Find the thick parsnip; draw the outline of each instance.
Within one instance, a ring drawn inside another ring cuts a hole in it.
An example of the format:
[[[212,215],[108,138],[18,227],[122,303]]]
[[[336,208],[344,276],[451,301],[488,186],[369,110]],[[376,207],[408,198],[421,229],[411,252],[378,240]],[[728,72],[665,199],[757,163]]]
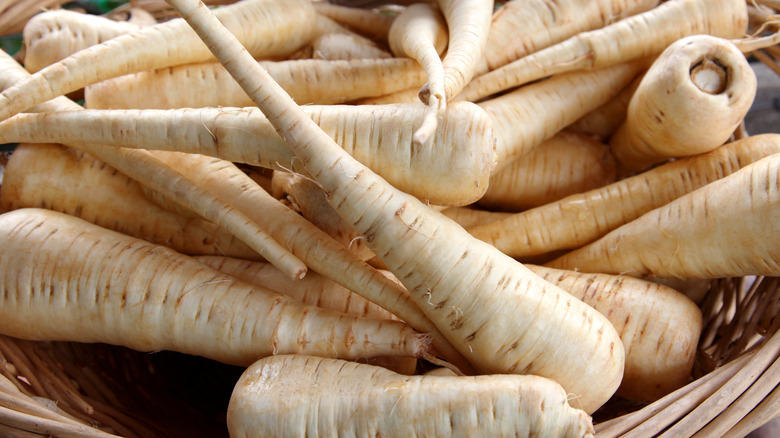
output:
[[[535,275],[522,265],[492,247],[473,238],[459,226],[415,198],[396,189],[351,157],[318,127],[241,47],[240,43],[199,0],[169,0],[253,99],[326,192],[331,205],[366,238],[369,246],[404,285],[426,314],[465,357],[482,373],[529,373],[548,377],[558,382],[577,399],[576,404],[587,412],[593,412],[611,397],[621,380],[624,366],[624,350],[621,340],[608,320],[590,307]]]
[[[77,218],[48,210],[22,209],[0,215],[0,295],[2,299],[0,333],[24,339],[112,343],[143,351],[172,350],[206,357],[227,363],[246,366],[258,359],[272,354],[301,353],[344,358],[396,355],[413,356],[427,353],[427,338],[399,322],[362,319],[301,304],[291,298],[236,280],[172,250],[102,228]]]
[[[487,113],[474,103],[462,102],[449,106],[438,126],[431,143],[418,148],[411,138],[425,117],[426,106],[417,102],[412,104],[373,106],[304,106],[303,110],[350,154],[399,188],[433,204],[448,205],[464,205],[474,202],[484,194],[495,158],[492,123]],[[233,161],[277,169],[281,167],[299,170],[301,165],[294,159],[290,149],[259,110],[250,108],[213,108],[185,109],[174,110],[84,110],[42,115],[21,114],[0,124],[0,142],[57,142],[71,145],[92,144],[198,153]]]
[[[780,276],[780,242],[776,241],[780,233],[780,154],[774,154],[748,165],[734,173],[678,198],[618,228],[596,241],[550,262],[548,266],[583,271],[680,278],[707,278],[738,277],[755,275]]]
[[[287,355],[260,360],[247,369],[236,384],[228,407],[227,420],[231,437],[322,436],[448,436],[458,437],[487,436],[546,436],[563,438],[593,436],[591,417],[567,403],[567,394],[556,382],[536,376],[501,375],[477,376],[405,376],[374,366],[300,355]]]
[[[755,73],[742,52],[728,40],[707,35],[695,35],[678,40],[663,51],[643,77],[630,101],[625,120],[610,140],[610,146],[614,155],[626,172],[642,170],[671,158],[677,158],[708,152],[726,143],[750,109],[757,91],[757,81]]]
[[[259,255],[236,237],[212,223],[196,217],[176,214],[153,203],[144,194],[143,187],[139,183],[89,155],[80,151],[53,144],[22,144],[16,147],[6,167],[0,192],[0,212],[23,208],[45,208],[76,216],[100,226],[171,248],[179,252],[192,255],[223,255],[247,259],[258,259]]]

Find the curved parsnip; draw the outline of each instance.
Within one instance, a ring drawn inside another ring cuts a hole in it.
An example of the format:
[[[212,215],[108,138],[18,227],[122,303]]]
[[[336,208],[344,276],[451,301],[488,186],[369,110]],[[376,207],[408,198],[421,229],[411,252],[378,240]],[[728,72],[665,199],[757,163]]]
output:
[[[247,259],[259,259],[258,254],[233,235],[212,223],[199,218],[179,215],[161,207],[147,199],[140,184],[106,164],[80,151],[53,144],[20,144],[15,149],[6,167],[0,191],[0,212],[30,207],[45,208],[76,216],[100,226],[171,248],[182,253],[194,255],[226,255]]]
[[[606,145],[587,135],[562,131],[532,150],[527,154],[517,158],[497,172],[492,173],[487,191],[477,203],[482,207],[490,209],[516,212],[553,202],[572,194],[580,193],[614,182],[617,174],[616,162]]]
[[[297,355],[288,355],[260,360],[245,370],[233,391],[227,413],[228,427],[231,437],[322,436],[450,436],[455,437],[496,436],[552,436],[561,438],[594,436],[590,416],[568,404],[566,392],[556,382],[536,376],[501,375],[479,376],[406,376],[375,366]]]
[[[656,283],[627,276],[586,273],[548,268],[543,266],[527,265],[532,271],[592,306],[608,318],[620,335],[626,351],[626,366],[623,379],[616,395],[644,402],[651,402],[687,384],[690,380],[702,327],[702,315],[698,305],[676,290]]]
[[[173,19],[159,24],[142,28],[135,32],[123,35],[80,51],[37,72],[29,78],[0,94],[0,120],[58,96],[72,92],[99,81],[126,74],[187,63],[201,62],[214,59],[183,19]],[[311,39],[315,29],[316,13],[308,0],[290,0],[283,2],[268,0],[246,0],[218,8],[215,12],[221,21],[239,36],[254,57],[282,57],[297,50]]]
[[[260,358],[271,354],[300,353],[353,359],[361,357],[397,355],[414,356],[426,353],[427,339],[400,322],[362,319],[301,304],[290,298],[234,279],[169,249],[102,228],[77,218],[48,210],[22,209],[0,215],[0,298],[0,333],[29,340],[62,340],[84,342],[103,342],[143,351],[170,350],[202,356],[227,363],[246,366]]]
[[[708,152],[724,144],[734,132],[752,105],[757,89],[756,75],[742,52],[728,40],[707,35],[694,35],[677,41],[664,50],[645,74],[629,103],[626,119],[610,139],[611,150],[626,171],[638,171],[671,158],[678,158]]]
[[[476,101],[504,90],[512,88],[555,74],[581,69],[593,69],[637,59],[647,58],[659,54],[671,43],[685,36],[705,33],[726,38],[742,38],[746,32],[748,21],[745,0],[676,0],[664,2],[651,10],[624,19],[599,29],[580,33],[566,40],[524,57],[497,69],[473,79],[456,99]]]
[[[600,28],[631,15],[643,12],[657,5],[659,0],[518,0],[506,2],[493,16],[484,55],[490,71],[496,69],[504,65],[582,32]]]
[[[352,158],[318,127],[241,47],[240,43],[199,0],[169,0],[259,106],[302,161],[311,176],[322,185],[332,206],[366,238],[369,246],[403,284],[425,313],[480,373],[535,374],[558,381],[586,412],[593,412],[610,398],[621,382],[624,364],[624,350],[621,340],[608,320],[590,307],[532,273],[522,265],[489,245],[472,238],[465,230],[415,198],[395,188]]]
[[[748,165],[736,172],[647,213],[611,232],[595,242],[573,251],[549,263],[550,267],[596,272],[681,278],[715,278],[759,275],[768,276],[780,276],[780,228],[780,154],[774,154]]]
[[[447,25],[439,10],[435,6],[425,3],[417,3],[409,6],[400,13],[391,26],[389,34],[389,46],[394,55],[400,57],[408,57],[417,60],[425,71],[428,79],[425,97],[421,100],[427,103],[431,109],[420,128],[415,133],[414,140],[417,145],[425,144],[435,132],[438,118],[442,116],[446,106],[445,75],[441,57],[447,47],[448,36],[447,31]]]
[[[576,248],[593,241],[622,225],[689,192],[732,173],[748,164],[780,151],[780,134],[763,134],[753,136],[727,144],[709,153],[677,160],[600,188],[583,193],[569,196],[559,201],[535,208],[495,222],[470,228],[469,232],[474,236],[493,245],[505,253],[514,257],[521,257],[548,253],[556,250]]]
[[[448,25],[449,39],[447,52],[442,60],[445,76],[445,97],[448,102],[458,95],[479,70],[484,61],[482,55],[488,36],[494,4],[494,0],[436,0]]]
[[[489,175],[494,163],[494,146],[492,124],[486,112],[475,104],[464,102],[448,106],[431,143],[418,148],[411,139],[425,116],[426,108],[420,101],[412,104],[373,106],[302,106],[303,110],[350,154],[399,188],[433,204],[446,205],[466,205],[479,199],[487,188]],[[231,161],[257,165],[268,168],[300,168],[290,149],[259,110],[251,108],[202,108],[171,110],[86,110],[75,112],[49,113],[45,115],[21,114],[0,124],[0,142],[54,142],[68,144],[95,144],[133,148],[159,149],[208,155]]]
[[[88,86],[85,90],[85,106],[92,109],[153,109],[252,106],[252,102],[218,62],[194,63],[125,75]],[[425,81],[425,73],[416,62],[408,59],[384,59],[327,60],[311,59],[259,62],[273,77],[299,104],[339,104],[362,98],[385,95],[413,87],[420,87]]]

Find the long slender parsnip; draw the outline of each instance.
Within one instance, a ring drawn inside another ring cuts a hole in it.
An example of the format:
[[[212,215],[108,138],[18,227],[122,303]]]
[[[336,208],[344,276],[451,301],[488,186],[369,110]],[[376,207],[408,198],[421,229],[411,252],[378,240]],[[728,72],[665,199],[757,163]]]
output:
[[[680,278],[713,278],[750,276],[755,275],[780,276],[780,241],[778,243],[780,216],[780,154],[774,154],[748,165],[734,173],[678,198],[614,230],[597,241],[571,252],[549,263],[551,267],[584,271]]]
[[[506,2],[493,16],[484,54],[485,59],[491,71],[504,65],[582,32],[603,27],[624,18],[650,9],[658,4],[658,0],[523,0]]]
[[[465,357],[482,373],[529,373],[548,377],[558,382],[578,400],[573,403],[590,413],[607,401],[619,385],[624,368],[624,351],[621,340],[608,320],[590,307],[532,273],[522,265],[489,245],[472,238],[465,230],[415,198],[396,189],[351,157],[323,132],[257,64],[234,37],[199,0],[169,0],[259,106],[328,195],[330,204],[366,238],[369,246],[404,285],[426,314]]]
[[[603,187],[567,197],[559,201],[535,208],[489,224],[473,227],[468,230],[473,236],[490,243],[514,258],[547,253],[555,250],[576,248],[593,241],[620,226],[687,193],[726,176],[747,165],[769,155],[780,152],[780,134],[761,134],[730,143],[709,153],[674,161]]]
[[[707,35],[694,35],[677,40],[663,51],[644,75],[629,103],[625,120],[610,139],[610,146],[614,155],[626,171],[640,171],[665,160],[708,152],[726,143],[750,109],[757,91],[757,80],[754,70],[740,50],[728,40]]]
[[[456,99],[476,101],[502,91],[528,83],[554,74],[581,69],[595,69],[618,63],[655,56],[674,41],[685,36],[705,33],[726,38],[742,38],[747,30],[747,13],[745,0],[676,0],[664,2],[657,7],[596,30],[584,32],[473,79]]]
[[[549,268],[535,265],[526,265],[536,274],[569,292],[593,307],[608,318],[621,336],[626,352],[626,366],[623,379],[617,395],[635,400],[647,402],[653,401],[688,383],[696,354],[702,326],[702,314],[698,306],[683,294],[669,287],[652,282],[627,276],[586,273]]]
[[[104,81],[88,86],[85,90],[85,106],[92,109],[152,109],[219,107],[241,107],[252,106],[252,102],[218,62],[188,64],[127,75]],[[279,61],[259,61],[262,65],[287,92],[300,104],[339,104],[362,98],[385,95],[412,87],[420,87],[425,81],[425,72],[415,61],[407,59],[378,59],[336,60],[307,59]]]
[[[288,297],[238,281],[172,250],[108,230],[74,217],[43,209],[21,209],[0,215],[0,268],[1,307],[0,333],[30,340],[63,340],[85,342],[104,342],[144,351],[165,349],[203,356],[231,364],[247,365],[264,356],[287,353],[307,353],[332,357],[351,358],[392,355],[417,356],[426,352],[427,337],[411,330],[407,325],[393,321],[363,320],[340,313],[303,305]]]
[[[437,436],[470,437],[509,436],[592,437],[594,433],[591,418],[580,410],[572,408],[576,402],[567,402],[566,392],[555,382],[534,376],[501,375],[479,376],[404,376],[379,367],[300,355],[287,355],[260,360],[245,371],[235,386],[228,408],[227,421],[231,437],[313,436]]]
[[[0,191],[0,212],[23,208],[45,208],[76,216],[100,226],[171,248],[181,253],[193,255],[223,255],[246,259],[258,259],[259,255],[236,237],[212,223],[199,218],[179,215],[161,207],[147,199],[139,183],[89,155],[75,149],[53,144],[21,144],[15,148],[6,167]]]
[[[425,105],[417,102],[412,104],[373,106],[304,106],[303,110],[350,154],[399,188],[434,204],[445,205],[467,205],[479,199],[487,188],[490,172],[494,164],[494,144],[491,118],[478,105],[467,102],[449,105],[430,143],[418,148],[412,140],[413,133],[422,124],[426,111]],[[55,142],[69,144],[93,143],[102,145],[166,150],[197,153],[269,168],[300,168],[286,144],[259,110],[250,108],[202,108],[173,110],[89,110],[42,115],[22,114],[1,124],[0,142]]]
[[[187,63],[203,62],[214,58],[182,19],[174,19],[154,26],[149,26],[132,33],[119,36],[96,46],[91,46],[37,72],[28,79],[4,91],[0,96],[0,120],[58,96],[66,94],[102,80],[126,74]],[[315,29],[316,13],[308,0],[292,0],[281,2],[270,0],[244,0],[234,4],[218,8],[216,12],[222,22],[238,35],[255,57],[284,57],[309,42]]]

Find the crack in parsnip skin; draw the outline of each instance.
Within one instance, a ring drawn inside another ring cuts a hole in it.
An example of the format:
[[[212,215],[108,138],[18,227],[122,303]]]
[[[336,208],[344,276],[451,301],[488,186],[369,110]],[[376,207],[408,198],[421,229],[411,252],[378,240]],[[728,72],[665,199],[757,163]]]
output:
[[[468,230],[474,236],[493,245],[511,257],[522,257],[542,254],[561,249],[570,249],[592,242],[613,229],[653,209],[661,206],[682,195],[732,173],[750,163],[772,154],[780,152],[780,134],[760,134],[727,144],[709,153],[674,161],[603,187],[579,194],[571,195],[559,201],[525,211],[489,224],[474,226]]]
[[[441,436],[464,437],[487,436],[516,436],[593,437],[592,420],[582,411],[574,408],[567,403],[565,391],[556,382],[535,376],[501,375],[479,376],[404,376],[379,367],[297,355],[293,356],[280,356],[259,361],[246,370],[235,386],[228,409],[227,418],[230,435],[237,437],[264,436]]]
[[[247,366],[259,358],[272,354],[309,352],[316,355],[354,359],[377,356],[418,356],[426,352],[429,339],[400,322],[363,319],[302,304],[290,298],[234,279],[172,250],[108,230],[74,217],[43,209],[20,209],[1,215],[0,292],[0,333],[25,339],[112,343],[143,351],[172,350],[206,357],[227,363]]]
[[[780,154],[774,154],[746,166],[738,171],[649,212],[609,233],[600,239],[550,262],[548,266],[565,269],[576,269],[587,272],[623,273],[676,278],[706,278],[739,277],[757,275],[780,276],[780,244],[776,240],[780,233],[776,226],[780,223]]]

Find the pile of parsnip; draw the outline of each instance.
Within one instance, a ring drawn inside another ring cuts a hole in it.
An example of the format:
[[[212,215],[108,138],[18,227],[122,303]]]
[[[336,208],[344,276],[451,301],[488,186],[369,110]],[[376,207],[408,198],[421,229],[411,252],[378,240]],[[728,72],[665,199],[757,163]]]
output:
[[[247,367],[226,410],[230,436],[593,436],[591,415],[614,396],[649,403],[690,382],[702,325],[701,294],[674,286],[727,277],[780,275],[780,133],[748,136],[741,124],[756,95],[756,77],[744,54],[765,48],[777,50],[778,15],[771,7],[743,0],[516,0],[501,4],[483,0],[435,0],[363,8],[304,0],[245,0],[210,9],[197,0],[167,0],[182,17],[159,23],[139,10],[126,23],[66,10],[43,11],[26,23],[21,63],[4,53],[0,65],[0,143],[18,143],[4,171],[0,199],[0,333],[25,339],[112,343],[143,351],[173,350]]]

